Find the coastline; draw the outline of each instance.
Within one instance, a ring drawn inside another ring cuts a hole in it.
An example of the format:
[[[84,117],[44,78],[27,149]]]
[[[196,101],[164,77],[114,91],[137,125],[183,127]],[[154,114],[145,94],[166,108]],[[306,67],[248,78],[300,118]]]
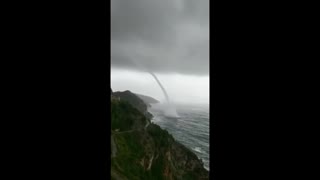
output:
[[[174,130],[163,125],[163,123],[158,123],[164,120],[155,113],[155,109],[152,109],[152,107],[148,107],[147,111],[153,116],[150,120],[150,122],[158,125],[162,128],[161,129],[168,131],[174,138],[176,141],[180,143],[195,154],[198,158],[200,160],[203,162],[203,167],[208,171],[210,171],[210,152],[206,153],[205,157],[201,157],[201,156],[199,153],[205,153],[206,150],[202,149],[205,147],[201,146],[202,147],[196,146],[190,146],[190,144],[186,143],[188,141],[182,141],[181,139],[181,135],[180,137],[176,135],[177,134],[173,132]],[[186,133],[180,133],[185,135],[182,136],[187,139],[188,139],[188,135],[184,134]],[[209,147],[207,151],[211,150],[210,149]],[[208,141],[208,146],[210,146],[209,143]],[[203,106],[202,104],[201,108]],[[209,139],[209,134],[208,137]]]

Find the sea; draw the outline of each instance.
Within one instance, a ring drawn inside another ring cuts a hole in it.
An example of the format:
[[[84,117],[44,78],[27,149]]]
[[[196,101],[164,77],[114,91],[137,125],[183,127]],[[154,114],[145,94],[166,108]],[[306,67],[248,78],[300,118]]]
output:
[[[209,126],[209,105],[175,105],[175,107],[178,117],[170,117],[166,116],[162,105],[153,104],[148,110],[154,116],[151,121],[169,132],[176,140],[184,145],[191,150],[197,155],[199,159],[201,158],[204,164],[205,169],[209,170]]]

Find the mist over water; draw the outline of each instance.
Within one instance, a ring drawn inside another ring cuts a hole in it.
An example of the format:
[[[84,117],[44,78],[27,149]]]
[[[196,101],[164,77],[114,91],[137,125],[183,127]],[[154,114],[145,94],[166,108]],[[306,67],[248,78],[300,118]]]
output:
[[[166,102],[165,103],[161,103],[154,105],[156,106],[158,111],[162,111],[160,112],[165,116],[171,118],[169,117],[174,118],[179,118],[179,116],[177,112],[176,107],[172,102],[170,104]],[[153,104],[152,106],[154,106]]]
[[[173,135],[176,140],[184,145],[196,154],[200,158],[204,161],[204,167],[209,170],[209,105],[203,105],[187,104],[183,105],[179,104],[176,107],[179,114],[178,118],[169,117],[165,114],[166,112],[165,108],[166,108],[165,104],[152,104],[152,108],[149,108],[149,112],[154,115],[152,122],[167,130],[171,134]]]

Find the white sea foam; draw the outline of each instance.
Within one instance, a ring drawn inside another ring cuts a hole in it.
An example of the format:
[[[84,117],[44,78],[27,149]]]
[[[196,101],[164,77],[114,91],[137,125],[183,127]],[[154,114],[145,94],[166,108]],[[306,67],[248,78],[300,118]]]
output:
[[[166,103],[160,104],[160,103],[150,108],[150,112],[154,115],[153,122],[158,125],[164,129],[168,130],[170,134],[172,134],[175,139],[181,143],[194,152],[197,156],[203,160],[204,166],[209,171],[209,113],[208,108],[204,108],[198,107],[192,108],[192,106],[182,106],[184,107],[177,106],[177,111],[179,114],[179,118],[167,116],[165,109],[170,109],[170,107],[166,107]]]
[[[195,151],[200,153],[204,153],[203,152],[200,147],[196,147],[192,149]]]

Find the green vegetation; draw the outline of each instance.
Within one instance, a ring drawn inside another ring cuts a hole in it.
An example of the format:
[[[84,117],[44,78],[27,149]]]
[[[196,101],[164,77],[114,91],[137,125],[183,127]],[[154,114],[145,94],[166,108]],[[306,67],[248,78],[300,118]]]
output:
[[[160,126],[159,126],[155,124],[150,124],[147,131],[151,137],[155,140],[156,147],[161,148],[167,148],[173,140],[173,138],[168,132],[168,131],[161,129]]]
[[[122,100],[113,97],[111,101],[111,126],[113,138],[115,143],[116,153],[111,159],[111,179],[138,180],[149,180],[184,179],[188,180],[199,179],[208,179],[208,173],[202,166],[194,153],[179,143],[175,141],[173,137],[167,131],[162,129],[157,125],[152,123],[145,129],[144,127],[149,119],[144,115],[146,111],[142,112],[137,107],[143,107],[138,100],[136,101],[135,97],[126,92],[124,98],[132,98],[130,103],[127,99],[119,98]],[[115,130],[119,128],[119,132]]]
[[[144,155],[144,149],[143,145],[139,142],[140,136],[138,132],[133,132],[131,133],[126,133],[120,134],[115,136],[115,140],[117,143],[118,152],[116,157],[112,159],[112,163],[118,165],[114,167],[122,167],[120,168],[116,168],[116,170],[125,176],[129,179],[141,179],[144,173],[144,171],[143,167],[139,164],[138,160],[142,158]]]
[[[147,111],[147,106],[142,99],[141,99],[136,95],[132,93],[129,91],[125,91],[123,92],[115,92],[112,94],[116,97],[118,97],[122,100],[120,101],[125,101],[129,103],[132,106],[138,110],[143,114]]]
[[[122,101],[112,101],[111,104],[111,126],[112,130],[119,129],[121,130],[119,131],[127,131],[132,129],[134,125],[135,124],[140,123],[143,125],[147,123],[147,121],[145,117],[135,108],[131,106],[128,102]]]

